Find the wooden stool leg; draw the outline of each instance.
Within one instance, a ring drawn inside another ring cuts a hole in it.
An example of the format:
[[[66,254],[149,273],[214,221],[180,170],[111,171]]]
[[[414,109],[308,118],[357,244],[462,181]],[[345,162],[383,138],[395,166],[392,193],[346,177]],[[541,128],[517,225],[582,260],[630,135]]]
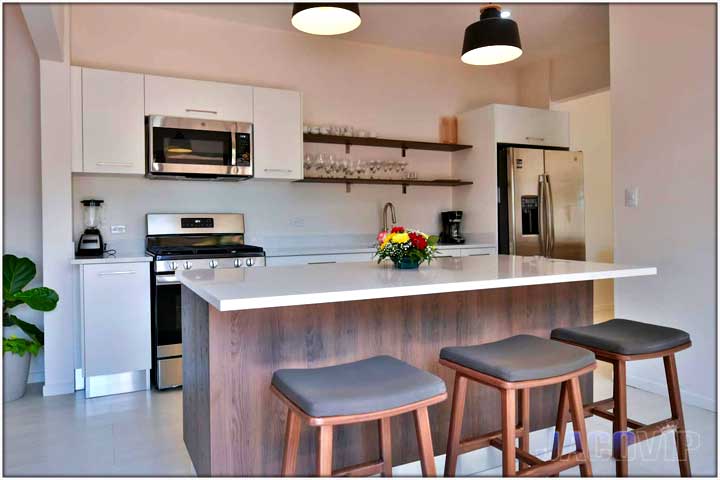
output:
[[[627,451],[628,447],[627,428],[627,405],[626,366],[626,362],[618,360],[613,362],[613,393],[614,403],[613,414],[614,418],[613,423],[613,451],[616,462],[616,476],[625,478],[628,474],[628,466]]]
[[[387,477],[392,477],[392,448],[391,425],[391,417],[385,417],[378,420],[381,458],[383,462],[382,472],[382,476]]]
[[[581,476],[586,477],[592,476],[592,472],[587,435],[583,407],[581,390],[578,377],[574,377],[569,380],[568,394],[570,403],[571,414],[575,436],[576,451],[584,453],[584,462],[579,465]]]
[[[516,390],[501,390],[501,403],[502,417],[501,421],[502,441],[502,466],[503,476],[516,476],[515,464],[516,450],[515,444],[516,414]]]
[[[684,419],[681,401],[681,397],[674,353],[663,358],[667,382],[672,418],[678,421],[678,424],[675,433],[676,446],[678,454],[678,459],[681,477],[690,477],[691,473]]]
[[[456,372],[454,384],[450,423],[444,471],[444,477],[454,477],[456,473],[457,459],[459,454],[462,426],[468,379],[464,376]]]
[[[519,440],[519,448],[529,453],[530,447],[530,424],[529,420],[530,410],[529,404],[530,388],[519,390],[519,407],[520,425],[523,429],[523,432]],[[522,470],[526,467],[530,467],[530,465],[520,461],[519,464],[519,469]]]
[[[422,475],[426,477],[434,477],[437,475],[435,465],[430,425],[427,407],[423,407],[414,411],[414,415],[418,446],[420,451],[420,459],[422,471]]]
[[[332,476],[332,471],[333,435],[333,425],[323,425],[318,428],[317,474],[321,477],[328,477]]]
[[[301,425],[301,421],[300,416],[291,409],[288,409],[285,437],[285,441],[283,457],[282,470],[281,474],[283,477],[294,476],[296,471],[297,455],[300,437]]]
[[[562,382],[561,387],[556,420],[555,436],[553,444],[552,458],[557,458],[562,455],[564,441],[568,417],[568,410],[569,406],[568,399],[567,382]]]

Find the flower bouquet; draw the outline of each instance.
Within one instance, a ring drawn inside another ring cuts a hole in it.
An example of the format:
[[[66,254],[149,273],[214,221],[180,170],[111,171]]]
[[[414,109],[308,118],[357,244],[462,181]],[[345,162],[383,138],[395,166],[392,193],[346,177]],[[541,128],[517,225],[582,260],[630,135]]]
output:
[[[407,230],[403,227],[393,227],[390,232],[382,231],[377,235],[377,250],[375,254],[378,258],[378,263],[387,258],[392,260],[396,268],[405,269],[418,268],[421,263],[425,261],[430,262],[435,255],[438,236],[429,236],[422,232],[415,230]]]

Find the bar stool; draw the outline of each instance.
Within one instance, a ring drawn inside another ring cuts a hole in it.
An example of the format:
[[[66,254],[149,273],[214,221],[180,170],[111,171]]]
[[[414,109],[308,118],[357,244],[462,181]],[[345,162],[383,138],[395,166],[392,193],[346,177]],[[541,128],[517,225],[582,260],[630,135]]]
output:
[[[529,475],[546,476],[580,465],[581,476],[592,476],[582,405],[579,377],[594,370],[596,366],[593,354],[587,350],[529,335],[518,335],[496,342],[474,346],[442,348],[439,362],[455,371],[455,375],[450,427],[446,455],[445,476],[455,476],[458,454],[492,445],[502,450],[502,470],[504,476]],[[553,384],[563,384],[570,400],[572,420],[575,431],[576,451],[549,461],[544,461],[529,453],[529,389]],[[501,390],[501,430],[470,439],[461,440],[461,432],[468,379]],[[520,423],[516,423],[517,396],[520,404]],[[516,456],[520,462],[520,472],[516,472],[515,465]],[[519,449],[514,443],[519,437]]]
[[[377,356],[355,362],[322,368],[277,370],[273,375],[271,389],[288,407],[288,411],[282,469],[282,476],[293,476],[295,472],[301,425],[301,420],[313,427],[318,427],[317,474],[321,476],[367,476],[380,473],[384,476],[392,476],[391,437],[390,418],[412,411],[414,415],[422,472],[424,476],[435,476],[436,472],[428,412],[428,406],[444,401],[447,397],[445,384],[440,378],[390,356]],[[332,471],[333,427],[377,420],[381,457],[378,461],[351,466],[340,470]]]
[[[609,321],[584,327],[554,329],[550,338],[593,351],[598,360],[613,364],[613,397],[584,406],[584,414],[596,415],[613,422],[613,451],[616,462],[616,476],[628,476],[627,450],[628,446],[654,437],[669,429],[674,429],[681,476],[691,476],[685,428],[675,358],[675,353],[691,346],[690,335],[682,330],[623,319],[614,319]],[[672,417],[648,425],[627,418],[626,362],[649,359],[663,357]],[[559,438],[563,438],[566,420],[567,397],[563,391],[560,402],[557,429]],[[555,443],[552,456],[558,456],[562,449],[561,444]],[[628,433],[628,427],[634,430]]]

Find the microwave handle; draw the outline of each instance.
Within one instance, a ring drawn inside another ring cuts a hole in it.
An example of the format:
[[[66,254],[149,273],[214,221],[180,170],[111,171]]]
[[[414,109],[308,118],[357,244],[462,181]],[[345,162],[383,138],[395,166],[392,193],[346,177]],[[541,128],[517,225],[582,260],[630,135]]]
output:
[[[236,167],[237,163],[237,151],[236,140],[237,132],[236,127],[234,124],[233,126],[230,133],[231,133],[231,165]]]

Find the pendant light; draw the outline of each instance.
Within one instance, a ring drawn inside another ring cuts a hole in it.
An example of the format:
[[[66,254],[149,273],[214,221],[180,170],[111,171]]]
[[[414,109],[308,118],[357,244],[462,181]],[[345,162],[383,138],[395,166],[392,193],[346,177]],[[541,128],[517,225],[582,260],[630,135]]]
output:
[[[504,63],[514,60],[522,55],[522,51],[517,23],[511,19],[502,14],[500,5],[490,4],[481,9],[480,20],[468,26],[465,31],[461,60],[465,63],[473,65],[492,65]]]
[[[291,21],[292,25],[299,30],[309,34],[322,35],[336,35],[346,33],[356,29],[361,23],[361,18],[359,12],[359,3],[294,3]]]

